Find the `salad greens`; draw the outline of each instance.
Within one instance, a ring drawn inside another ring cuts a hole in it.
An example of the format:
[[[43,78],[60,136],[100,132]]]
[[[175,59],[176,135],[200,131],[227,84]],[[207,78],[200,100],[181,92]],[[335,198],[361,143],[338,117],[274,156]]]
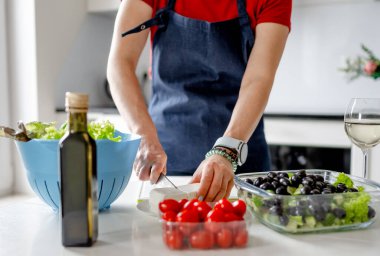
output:
[[[340,183],[341,183],[345,184],[347,188],[353,188],[354,184],[352,180],[351,180],[349,176],[348,176],[344,173],[339,173],[339,174],[336,180],[333,185],[336,186]]]
[[[66,122],[62,124],[59,128],[56,128],[56,122],[38,122],[36,121],[25,124],[26,129],[29,137],[34,139],[38,139],[57,140],[63,137],[66,132],[68,128]],[[93,121],[88,124],[88,131],[91,137],[96,140],[102,140],[107,139],[116,142],[121,142],[121,136],[115,136],[115,128],[113,124],[107,120],[105,121],[101,121],[97,122]]]

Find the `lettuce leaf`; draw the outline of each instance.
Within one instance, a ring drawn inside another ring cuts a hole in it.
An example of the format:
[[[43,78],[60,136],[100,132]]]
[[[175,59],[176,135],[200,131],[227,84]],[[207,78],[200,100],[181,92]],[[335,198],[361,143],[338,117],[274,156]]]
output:
[[[345,184],[347,188],[352,188],[354,187],[354,183],[353,182],[346,174],[341,172],[338,176],[336,180],[333,185],[336,186],[337,186],[337,184],[341,183]]]

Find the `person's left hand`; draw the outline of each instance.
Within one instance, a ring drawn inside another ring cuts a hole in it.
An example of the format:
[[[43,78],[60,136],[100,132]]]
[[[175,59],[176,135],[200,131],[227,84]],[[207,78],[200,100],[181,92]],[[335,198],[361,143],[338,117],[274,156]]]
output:
[[[204,201],[217,201],[223,198],[227,198],[229,196],[232,189],[234,185],[234,175],[231,163],[227,159],[222,156],[218,155],[214,155],[202,161],[202,162],[197,169],[194,174],[192,178],[191,183],[195,183],[199,182],[201,183],[200,187],[198,191],[198,197],[202,197]]]

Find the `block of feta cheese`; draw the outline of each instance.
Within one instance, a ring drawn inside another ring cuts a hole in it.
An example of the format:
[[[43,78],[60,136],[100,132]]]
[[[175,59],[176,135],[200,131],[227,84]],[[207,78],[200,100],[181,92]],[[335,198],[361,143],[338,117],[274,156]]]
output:
[[[159,206],[158,208],[159,202],[160,202],[166,199],[173,199],[179,201],[177,200],[185,199],[192,200],[190,199],[196,198],[198,189],[199,189],[200,185],[200,183],[195,183],[191,184],[176,186],[179,188],[177,189],[173,187],[155,188],[151,190],[149,196],[149,200],[150,210],[154,213],[158,215],[159,213]]]

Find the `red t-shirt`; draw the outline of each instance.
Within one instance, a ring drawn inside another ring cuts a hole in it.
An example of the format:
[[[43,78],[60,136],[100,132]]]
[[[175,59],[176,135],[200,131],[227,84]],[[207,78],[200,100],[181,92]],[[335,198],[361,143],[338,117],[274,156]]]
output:
[[[184,16],[195,19],[204,20],[210,22],[217,22],[232,19],[238,17],[237,0],[177,0],[175,6],[175,11]],[[253,30],[260,23],[269,22],[281,24],[291,28],[291,20],[292,0],[246,0],[246,9],[251,21],[251,26]],[[142,0],[152,7],[154,16],[156,11],[166,6],[168,0]],[[152,39],[158,27],[152,27]]]

